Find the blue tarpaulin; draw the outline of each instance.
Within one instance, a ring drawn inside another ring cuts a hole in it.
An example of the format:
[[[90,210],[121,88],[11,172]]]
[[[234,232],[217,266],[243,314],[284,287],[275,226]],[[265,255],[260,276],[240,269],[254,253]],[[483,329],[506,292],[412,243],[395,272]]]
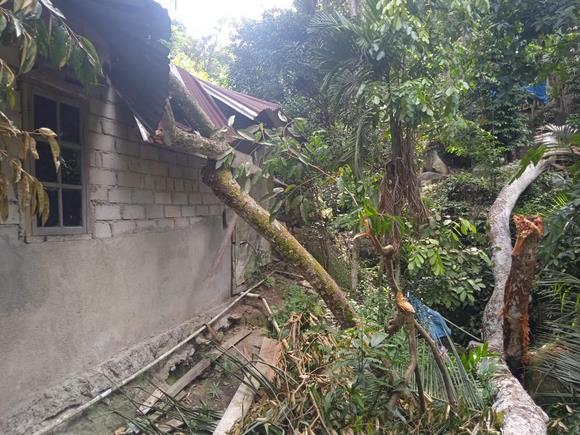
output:
[[[438,340],[445,337],[450,337],[451,331],[442,315],[436,311],[427,306],[417,298],[408,292],[407,296],[409,301],[415,310],[416,312],[417,321],[422,325],[427,328],[429,334],[433,339]]]

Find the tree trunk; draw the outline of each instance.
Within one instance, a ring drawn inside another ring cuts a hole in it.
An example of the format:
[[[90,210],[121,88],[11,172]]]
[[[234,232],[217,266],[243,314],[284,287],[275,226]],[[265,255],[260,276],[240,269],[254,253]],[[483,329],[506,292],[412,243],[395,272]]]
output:
[[[189,133],[177,128],[170,103],[168,101],[162,122],[162,140],[166,146],[183,152],[200,154],[208,157],[208,163],[203,172],[203,180],[225,204],[233,210],[270,243],[271,247],[279,253],[285,261],[297,268],[319,294],[342,327],[352,327],[356,325],[356,315],[341,289],[327,272],[314,258],[290,233],[287,229],[276,220],[270,221],[270,213],[263,208],[248,194],[242,191],[232,174],[229,168],[216,169],[216,162],[234,150],[224,139],[208,138],[196,133]],[[170,93],[173,103],[180,107],[188,120],[197,130],[207,135],[214,127],[184,85],[176,69],[172,68],[170,76]]]
[[[504,323],[504,352],[506,361],[512,372],[520,376],[523,366],[528,363],[529,325],[528,309],[530,300],[537,260],[537,249],[543,233],[543,223],[541,217],[526,218],[522,216],[514,215],[514,220],[517,230],[517,237],[512,256],[512,266],[506,286],[503,311]]]
[[[352,245],[351,264],[351,292],[356,292],[358,287],[359,260],[360,248],[360,240],[354,240]]]
[[[491,382],[496,391],[493,407],[494,411],[503,417],[502,434],[507,435],[533,435],[544,434],[548,431],[546,425],[548,418],[541,408],[537,406],[519,382],[513,375],[507,366],[504,359],[504,322],[502,310],[504,305],[506,285],[512,266],[512,247],[509,226],[510,215],[519,197],[532,182],[542,173],[546,166],[546,162],[542,161],[537,165],[530,165],[519,178],[503,188],[490,210],[488,218],[490,226],[490,237],[492,253],[492,269],[495,283],[493,293],[485,309],[483,319],[483,331],[484,339],[488,342],[490,351],[499,353],[501,357],[496,358],[497,369],[492,376]]]
[[[270,214],[264,209],[248,194],[242,191],[229,169],[223,168],[218,169],[210,162],[203,170],[203,180],[224,203],[232,209],[270,243],[271,247],[277,252],[291,265],[297,268],[310,283],[324,301],[342,328],[356,326],[356,315],[341,289],[330,275],[278,220],[270,221]]]

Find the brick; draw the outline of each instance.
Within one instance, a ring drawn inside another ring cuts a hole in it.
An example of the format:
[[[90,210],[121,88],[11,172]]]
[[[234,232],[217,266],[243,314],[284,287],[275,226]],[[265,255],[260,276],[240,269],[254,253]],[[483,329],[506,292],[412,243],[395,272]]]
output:
[[[167,180],[165,177],[159,176],[155,176],[154,178],[153,176],[154,185],[154,189],[157,191],[163,191],[167,190]]]
[[[195,208],[196,212],[196,216],[209,216],[209,206],[205,205],[197,205]]]
[[[188,156],[189,162],[189,166],[193,168],[202,168],[206,165],[207,161],[208,160],[195,156],[190,156],[192,155]]]
[[[158,160],[159,158],[158,153],[158,149],[150,145],[145,145],[145,144],[141,146],[141,152],[140,156],[142,159],[149,160]]]
[[[183,176],[183,172],[182,168],[176,165],[171,165],[169,168],[169,176],[173,178],[182,178]]]
[[[112,235],[112,231],[109,223],[105,222],[96,222],[95,225],[94,229],[94,233],[93,233],[95,238],[110,238]]]
[[[204,193],[200,196],[202,196],[202,204],[212,205],[220,202],[218,198],[212,193]]]
[[[152,175],[161,176],[167,176],[168,174],[169,169],[169,165],[159,162],[152,162],[150,167],[150,171]]]
[[[155,184],[154,179],[153,177],[149,175],[145,175],[144,179],[144,183],[143,187],[147,190],[158,190],[156,189],[155,188]],[[166,190],[164,189],[158,189],[161,190]]]
[[[129,170],[135,172],[144,174],[148,174],[150,171],[150,162],[143,160],[139,158],[132,158],[128,160],[128,164]]]
[[[131,142],[127,140],[116,139],[115,143],[115,147],[118,153],[138,157],[140,154],[140,144],[136,142]]]
[[[175,191],[182,192],[186,189],[184,189],[184,184],[182,179],[174,179],[173,182],[173,190]]]
[[[97,150],[111,152],[115,152],[115,141],[114,137],[104,135],[100,132],[97,133],[93,132],[89,132],[87,135],[88,148],[91,148]]]
[[[95,206],[95,211],[94,215],[96,220],[116,220],[121,218],[121,210],[120,206],[116,205],[105,205],[101,204]]]
[[[145,209],[143,206],[135,205],[127,205],[123,207],[123,211],[122,213],[123,219],[144,219],[145,217]]]
[[[111,224],[112,232],[113,236],[116,236],[126,234],[133,233],[136,227],[136,225],[134,221],[128,220],[123,221],[114,222]]]
[[[89,166],[92,167],[101,168],[102,166],[102,160],[101,153],[97,151],[90,151],[89,154]]]
[[[182,218],[176,218],[175,221],[175,227],[177,228],[181,228],[188,227],[189,225],[189,219],[184,217],[180,217]]]
[[[108,195],[108,201],[114,203],[123,203],[127,204],[132,202],[132,193],[131,189],[123,188],[117,188],[109,190]]]
[[[161,149],[159,151],[159,160],[173,165],[176,165],[177,161],[177,155],[175,152]]]
[[[155,192],[155,203],[158,204],[171,204],[171,194],[167,192]]]
[[[111,102],[94,99],[90,99],[90,112],[95,115],[112,119],[118,119],[120,114],[118,114],[119,109],[116,105]]]
[[[91,185],[88,190],[88,196],[89,200],[96,201],[107,201],[108,199],[108,188],[103,186]]]
[[[224,209],[225,208],[221,205],[212,205],[210,206],[209,207],[209,214],[213,216],[216,216],[221,215]]]
[[[199,191],[203,193],[211,193],[211,188],[210,188],[204,183],[199,183]]]
[[[192,205],[197,205],[202,204],[202,197],[200,193],[193,193],[189,194],[189,204]]]
[[[159,205],[153,205],[145,207],[146,215],[147,219],[156,219],[164,217],[164,211],[163,206]]]
[[[133,192],[132,201],[133,203],[144,204],[153,204],[154,202],[154,194],[152,191],[142,190],[136,190]]]
[[[128,130],[127,126],[120,123],[116,121],[107,119],[102,117],[101,120],[102,132],[107,135],[113,136],[119,138],[126,139],[128,136]]]
[[[155,220],[137,220],[136,222],[135,220],[136,228],[136,232],[145,231],[149,231],[157,229],[157,221]]]
[[[117,176],[115,172],[110,171],[102,169],[94,168],[89,168],[89,184],[104,185],[113,186],[117,184]]]
[[[157,222],[158,229],[165,230],[173,229],[175,225],[174,219],[159,219]]]
[[[195,207],[191,206],[186,206],[182,207],[181,213],[183,217],[191,217],[195,216]]]
[[[95,133],[102,134],[103,130],[102,129],[101,117],[94,115],[89,115],[87,122],[87,127],[89,132],[93,132]]]
[[[102,164],[103,168],[108,169],[123,171],[128,169],[128,163],[126,159],[122,156],[118,154],[114,153],[102,153]]]
[[[181,215],[181,207],[175,206],[165,206],[164,210],[164,214],[166,218],[171,218],[180,217]]]
[[[174,192],[172,195],[172,203],[175,205],[187,205],[188,203],[188,195],[185,193],[178,193]]]
[[[144,185],[144,179],[143,175],[127,172],[123,172],[118,174],[118,184],[121,186],[139,188]]]

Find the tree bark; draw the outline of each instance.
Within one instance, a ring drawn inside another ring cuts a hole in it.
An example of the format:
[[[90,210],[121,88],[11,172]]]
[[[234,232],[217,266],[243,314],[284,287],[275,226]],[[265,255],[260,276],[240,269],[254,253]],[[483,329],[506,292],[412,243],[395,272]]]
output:
[[[492,270],[494,278],[494,290],[485,308],[483,319],[483,330],[484,338],[488,343],[490,351],[503,353],[503,320],[500,314],[504,303],[505,289],[512,265],[512,247],[509,224],[511,213],[519,197],[526,189],[545,169],[547,164],[544,160],[537,165],[529,165],[520,177],[502,189],[489,211],[488,220],[490,228],[489,233],[492,255]]]
[[[271,247],[277,252],[291,265],[297,268],[310,283],[324,301],[342,328],[354,327],[357,322],[355,313],[342,291],[330,275],[278,220],[270,221],[270,214],[264,209],[248,194],[242,191],[229,169],[223,168],[217,169],[210,163],[203,170],[203,180],[224,203],[232,209],[270,243]]]
[[[352,244],[351,265],[351,292],[356,292],[358,287],[359,260],[360,248],[360,240],[354,240]]]
[[[507,435],[536,435],[548,433],[546,425],[548,418],[541,408],[537,406],[519,382],[513,375],[506,364],[504,357],[504,321],[502,311],[505,299],[506,284],[512,268],[512,247],[509,226],[510,215],[519,197],[525,190],[546,168],[547,163],[543,160],[536,165],[529,165],[520,177],[503,188],[490,210],[488,217],[490,228],[489,232],[492,252],[492,269],[495,283],[492,295],[485,309],[483,319],[483,332],[484,338],[488,343],[490,350],[499,354],[495,361],[497,368],[491,379],[491,383],[496,391],[493,408],[496,413],[503,417],[502,434]]]

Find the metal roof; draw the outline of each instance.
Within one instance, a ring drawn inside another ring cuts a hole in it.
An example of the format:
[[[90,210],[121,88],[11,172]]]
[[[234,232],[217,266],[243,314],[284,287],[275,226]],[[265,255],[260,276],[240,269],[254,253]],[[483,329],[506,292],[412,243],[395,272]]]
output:
[[[184,84],[191,96],[205,113],[213,125],[216,130],[227,125],[227,118],[219,108],[209,94],[204,89],[201,82],[191,74],[181,68],[177,68],[180,76]]]
[[[154,133],[163,114],[168,93],[169,61],[169,41],[171,37],[171,23],[167,10],[153,0],[53,0],[54,4],[63,12],[71,26],[76,32],[88,36],[95,44],[104,63],[103,69],[117,91],[125,100],[133,112],[150,134]]]
[[[179,73],[191,96],[195,99],[211,121],[214,123],[216,128],[227,126],[228,113],[230,113],[242,115],[252,121],[261,122],[265,121],[271,126],[277,126],[280,121],[277,115],[281,108],[279,104],[264,100],[235,91],[227,89],[209,82],[199,79],[183,69],[178,68]],[[227,114],[221,107],[222,104],[230,109]]]

